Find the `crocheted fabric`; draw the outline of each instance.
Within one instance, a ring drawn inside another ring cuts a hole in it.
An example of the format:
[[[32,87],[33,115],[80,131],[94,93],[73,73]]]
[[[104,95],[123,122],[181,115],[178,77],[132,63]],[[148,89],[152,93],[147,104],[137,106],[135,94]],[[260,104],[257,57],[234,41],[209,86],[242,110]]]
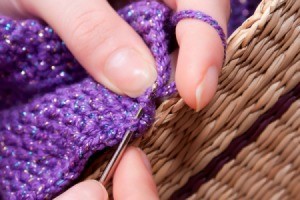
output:
[[[0,174],[1,178],[0,184],[3,199],[41,199],[52,198],[77,178],[91,154],[106,147],[115,145],[120,141],[127,129],[141,134],[151,125],[155,111],[155,99],[165,96],[175,91],[174,84],[168,85],[170,74],[170,62],[168,54],[168,36],[165,30],[171,13],[167,7],[154,1],[144,1],[130,5],[118,12],[142,37],[151,50],[156,61],[158,76],[156,83],[157,87],[153,93],[150,88],[144,95],[135,99],[115,94],[96,82],[85,73],[65,46],[51,28],[36,20],[15,21],[4,17],[0,17],[0,37],[5,39],[0,45],[1,106],[0,115]],[[134,118],[140,107],[143,107],[142,115],[138,120]]]
[[[171,11],[165,6],[154,1],[142,1],[130,5],[119,11],[120,15],[140,34],[150,49],[156,61],[158,76],[155,90],[149,89],[140,97],[135,99],[115,94],[93,80],[86,73],[52,29],[42,22],[35,20],[16,21],[5,17],[0,17],[0,44],[0,185],[0,198],[7,199],[51,199],[68,187],[79,175],[89,157],[95,152],[116,144],[120,141],[127,130],[136,132],[136,137],[142,133],[152,124],[155,111],[155,100],[172,94],[175,90],[174,82],[169,84],[170,75],[169,44],[170,33],[174,33],[170,21]],[[143,109],[142,116],[138,119],[133,118],[141,106]]]

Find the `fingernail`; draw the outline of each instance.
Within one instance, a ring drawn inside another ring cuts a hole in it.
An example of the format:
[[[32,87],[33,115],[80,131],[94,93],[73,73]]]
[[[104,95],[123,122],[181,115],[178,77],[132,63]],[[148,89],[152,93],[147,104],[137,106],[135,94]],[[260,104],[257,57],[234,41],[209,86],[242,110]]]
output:
[[[118,88],[127,95],[131,97],[136,97],[142,94],[153,84],[157,77],[157,73],[156,73],[154,61],[152,62],[146,59],[138,52],[132,48],[120,48],[113,52],[108,58],[104,66],[103,73],[106,77],[114,86]]]
[[[218,71],[217,67],[213,66],[211,67],[209,67],[206,73],[206,74],[202,80],[199,84],[196,90],[196,112],[200,111],[211,99],[214,95],[217,88],[218,80]]]
[[[145,151],[142,151],[139,147],[138,149],[144,164],[150,174],[152,174],[152,167],[150,162],[147,156],[144,152]]]

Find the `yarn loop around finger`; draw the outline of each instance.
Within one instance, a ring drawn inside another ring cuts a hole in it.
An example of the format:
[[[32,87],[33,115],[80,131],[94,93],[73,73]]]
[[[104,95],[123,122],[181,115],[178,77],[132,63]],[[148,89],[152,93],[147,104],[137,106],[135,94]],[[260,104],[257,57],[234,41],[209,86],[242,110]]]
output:
[[[226,47],[227,49],[226,35],[223,29],[215,19],[209,15],[201,11],[191,10],[183,10],[178,12],[177,12],[173,15],[172,20],[173,25],[177,25],[181,20],[186,19],[195,19],[199,20],[208,24],[215,29],[219,36],[221,40],[224,50],[224,61],[226,57]]]

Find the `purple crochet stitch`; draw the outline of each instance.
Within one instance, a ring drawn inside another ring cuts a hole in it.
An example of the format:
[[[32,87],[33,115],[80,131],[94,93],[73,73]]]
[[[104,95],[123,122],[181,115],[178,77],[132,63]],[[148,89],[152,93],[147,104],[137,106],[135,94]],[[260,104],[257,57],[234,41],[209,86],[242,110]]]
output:
[[[169,39],[174,30],[170,26],[171,11],[166,7],[158,2],[145,0],[137,3],[133,3],[118,12],[139,34],[140,34],[150,49],[156,61],[158,76],[156,83],[157,89],[152,93],[150,88],[142,97],[134,99],[114,94],[88,76],[63,43],[50,27],[37,20],[16,21],[5,17],[0,17],[0,44],[0,177],[0,198],[9,199],[51,199],[68,187],[79,175],[88,159],[94,152],[116,144],[121,140],[126,130],[135,131],[137,136],[144,132],[152,123],[155,110],[155,100],[172,94],[175,90],[174,82],[169,84],[170,74],[170,61],[168,55]],[[143,115],[139,120],[133,119],[139,107],[143,107]]]
[[[119,13],[142,37],[151,50],[156,61],[158,76],[156,83],[157,89],[152,93],[150,88],[144,95],[136,99],[117,95],[96,82],[85,73],[51,28],[35,20],[15,21],[4,17],[0,17],[0,36],[5,40],[0,42],[0,77],[1,92],[0,129],[0,188],[3,199],[50,199],[59,193],[78,177],[91,154],[106,147],[115,145],[120,141],[127,130],[135,131],[137,136],[144,131],[152,124],[155,111],[155,99],[161,98],[174,92],[175,87],[174,83],[169,84],[170,74],[170,60],[168,54],[168,36],[164,30],[169,22],[171,12],[166,6],[154,1],[141,1],[122,9]],[[133,118],[140,107],[143,107],[143,114],[139,120]]]

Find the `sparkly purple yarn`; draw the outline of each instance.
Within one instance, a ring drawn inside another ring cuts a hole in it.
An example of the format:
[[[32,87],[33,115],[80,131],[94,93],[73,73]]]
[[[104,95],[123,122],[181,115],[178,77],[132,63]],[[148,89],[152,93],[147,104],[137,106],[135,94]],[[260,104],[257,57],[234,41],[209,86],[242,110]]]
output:
[[[131,5],[119,11],[120,15],[140,34],[150,49],[156,61],[158,76],[156,83],[157,88],[153,93],[150,88],[144,95],[135,99],[115,94],[96,82],[85,73],[63,43],[50,27],[36,20],[15,21],[5,17],[0,17],[0,37],[4,39],[0,41],[0,99],[1,103],[0,114],[0,190],[3,199],[51,199],[71,184],[80,174],[87,160],[94,152],[119,143],[127,129],[136,132],[138,136],[145,131],[153,122],[155,110],[155,100],[173,93],[175,89],[174,83],[169,84],[170,78],[170,61],[168,49],[168,36],[165,30],[166,24],[169,24],[171,12],[166,6],[154,1],[142,1]],[[135,115],[140,107],[144,108],[140,119],[135,119]]]
[[[51,199],[69,187],[80,174],[88,158],[95,152],[119,143],[127,130],[135,131],[137,137],[150,126],[153,121],[155,110],[155,101],[175,92],[175,83],[169,83],[170,77],[169,39],[172,38],[173,30],[170,26],[171,12],[167,7],[155,1],[149,0],[144,0],[140,2],[133,3],[118,12],[141,36],[150,49],[156,61],[158,76],[156,83],[157,89],[153,92],[149,89],[140,97],[135,99],[115,94],[96,82],[86,73],[54,31],[49,26],[37,20],[25,20],[19,21],[0,16],[0,149],[0,199]],[[133,119],[139,107],[143,107],[143,113],[140,119]]]
[[[223,30],[221,26],[219,25],[217,21],[210,16],[200,11],[188,10],[184,10],[178,12],[173,15],[172,20],[173,24],[177,24],[180,20],[189,18],[191,19],[195,19],[200,20],[208,24],[214,28],[218,34],[221,40],[224,50],[224,57],[226,57],[226,49],[227,45],[226,38],[227,40],[226,35]]]

